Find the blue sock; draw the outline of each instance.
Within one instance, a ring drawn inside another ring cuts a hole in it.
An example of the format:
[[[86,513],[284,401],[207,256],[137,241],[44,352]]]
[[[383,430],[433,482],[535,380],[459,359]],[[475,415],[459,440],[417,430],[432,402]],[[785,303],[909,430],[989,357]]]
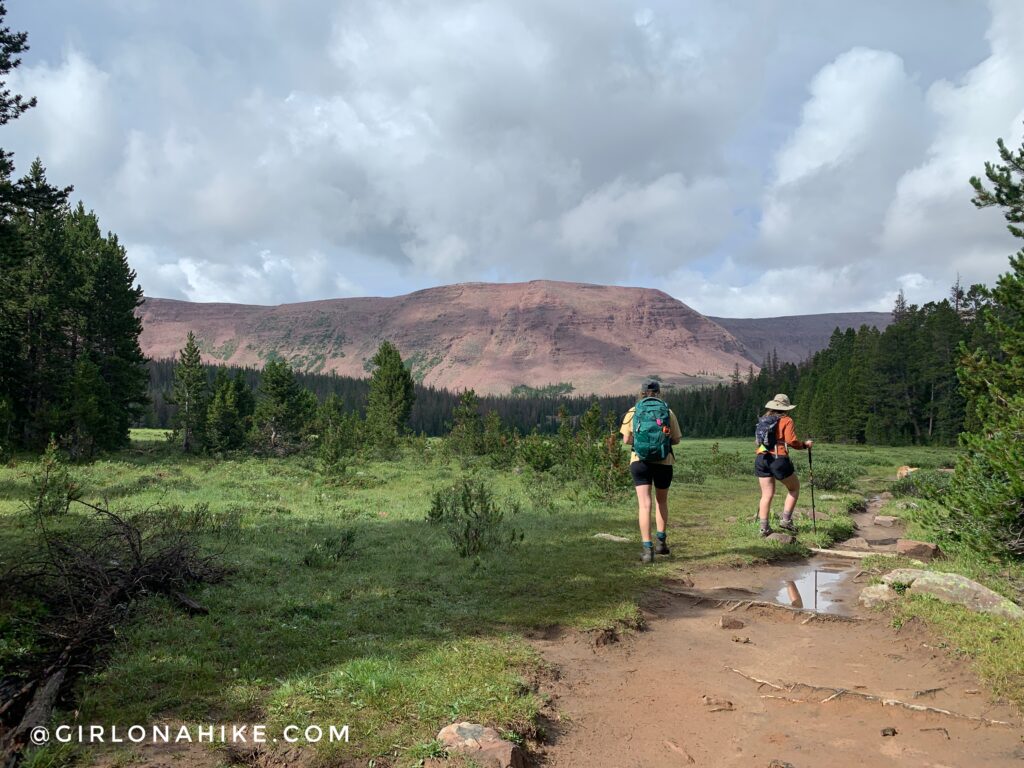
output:
[[[667,534],[663,531],[658,531],[656,535],[657,535],[657,539],[663,543],[666,539]]]
[[[643,543],[643,547],[646,548],[652,548],[654,544],[650,541],[644,541]]]

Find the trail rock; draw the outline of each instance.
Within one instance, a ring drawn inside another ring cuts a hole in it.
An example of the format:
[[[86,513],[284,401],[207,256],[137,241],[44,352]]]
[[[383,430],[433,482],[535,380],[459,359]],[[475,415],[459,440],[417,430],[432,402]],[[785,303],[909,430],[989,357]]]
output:
[[[769,535],[766,539],[783,544],[791,544],[796,541],[795,537],[789,534],[776,532]]]
[[[860,604],[868,608],[873,608],[890,603],[898,598],[898,594],[886,584],[876,584],[865,587],[861,592],[859,598]]]
[[[725,711],[734,711],[734,706],[731,701],[721,697],[703,695],[701,698],[705,706],[708,707],[710,712]]]
[[[862,537],[854,537],[840,543],[842,547],[847,549],[864,550],[870,549],[870,546],[866,539]]]
[[[897,569],[881,577],[884,583],[890,585],[903,585],[907,587],[907,593],[914,595],[930,595],[945,602],[958,604],[977,612],[992,614],[1013,620],[1024,620],[1024,609],[1014,603],[980,584],[958,574],[933,572],[916,569]]]
[[[631,540],[628,538],[607,533],[598,533],[594,534],[593,538],[622,543],[627,543]]]
[[[479,724],[461,722],[448,725],[439,732],[437,738],[449,752],[466,755],[479,765],[489,768],[526,768],[525,758],[517,745],[501,738],[497,731]]]
[[[899,518],[893,516],[881,515],[876,515],[873,519],[874,524],[883,527],[892,527],[898,524]]]
[[[932,543],[900,538],[897,542],[897,550],[898,554],[926,561],[930,560],[941,555],[941,552],[938,546]]]
[[[741,629],[746,625],[741,619],[731,616],[724,615],[720,617],[719,626],[723,629],[731,629],[729,630]]]

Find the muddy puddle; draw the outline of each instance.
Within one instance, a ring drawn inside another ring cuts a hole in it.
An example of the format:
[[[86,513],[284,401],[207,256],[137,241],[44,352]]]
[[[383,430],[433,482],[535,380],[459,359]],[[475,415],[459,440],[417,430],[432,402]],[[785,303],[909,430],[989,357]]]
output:
[[[793,565],[781,565],[770,572],[772,578],[764,586],[758,598],[801,609],[832,614],[849,614],[854,612],[859,592],[863,585],[853,581],[860,569],[858,561],[824,556],[815,556],[799,564]]]

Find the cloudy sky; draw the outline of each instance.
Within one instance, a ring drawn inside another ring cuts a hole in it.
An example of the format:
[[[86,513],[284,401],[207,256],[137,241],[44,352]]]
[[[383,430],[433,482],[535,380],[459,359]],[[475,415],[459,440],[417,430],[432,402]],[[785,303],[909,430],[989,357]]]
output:
[[[661,288],[705,313],[732,316],[888,309],[900,287],[916,303],[942,297],[958,272],[966,282],[992,281],[1016,247],[995,211],[974,210],[967,179],[994,156],[997,136],[1019,146],[1024,128],[1024,3],[1017,0],[777,1],[463,0],[221,0],[217,2],[142,0],[8,0],[8,24],[29,31],[31,48],[9,85],[40,100],[37,108],[0,131],[0,145],[15,151],[21,170],[38,154],[55,183],[68,184],[121,237],[148,296],[269,304],[352,295],[392,295],[453,281],[555,279]]]

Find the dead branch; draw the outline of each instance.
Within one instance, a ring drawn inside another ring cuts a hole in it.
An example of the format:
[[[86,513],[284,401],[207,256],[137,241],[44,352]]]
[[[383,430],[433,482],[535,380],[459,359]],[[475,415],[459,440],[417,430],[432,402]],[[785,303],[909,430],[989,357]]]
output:
[[[946,716],[991,725],[1014,727],[1013,723],[960,713],[940,708],[911,703],[877,694],[855,691],[840,687],[822,686],[800,682],[787,682],[775,683],[755,677],[734,668],[726,667],[726,669],[762,686],[768,686],[776,690],[791,693],[800,689],[830,694],[825,699],[806,699],[783,697],[772,695],[763,695],[762,698],[782,699],[796,703],[813,703],[822,704],[848,696],[889,706],[902,708],[912,711]]]
[[[805,623],[816,620],[854,623],[868,620],[861,617],[822,613],[807,609],[797,608],[767,601],[731,598],[717,598],[686,591],[671,591],[673,595],[694,598],[693,607],[708,602],[719,608],[725,608],[730,612],[740,609],[747,610],[754,608],[764,608],[807,616]]]
[[[107,506],[78,501],[95,514],[74,534],[54,533],[39,519],[41,543],[38,559],[21,564],[15,582],[26,595],[34,595],[49,607],[49,617],[39,627],[40,634],[51,642],[52,652],[33,669],[23,670],[27,682],[0,697],[0,732],[5,732],[0,751],[5,766],[17,764],[31,728],[47,722],[62,687],[68,684],[74,673],[91,665],[96,649],[109,639],[118,623],[122,622],[135,602],[151,594],[165,594],[194,615],[206,615],[209,610],[184,593],[193,584],[219,582],[228,572],[220,563],[220,553],[203,553],[197,536],[203,524],[205,508],[183,512],[179,507],[165,510],[152,509],[130,516],[111,511]]]

